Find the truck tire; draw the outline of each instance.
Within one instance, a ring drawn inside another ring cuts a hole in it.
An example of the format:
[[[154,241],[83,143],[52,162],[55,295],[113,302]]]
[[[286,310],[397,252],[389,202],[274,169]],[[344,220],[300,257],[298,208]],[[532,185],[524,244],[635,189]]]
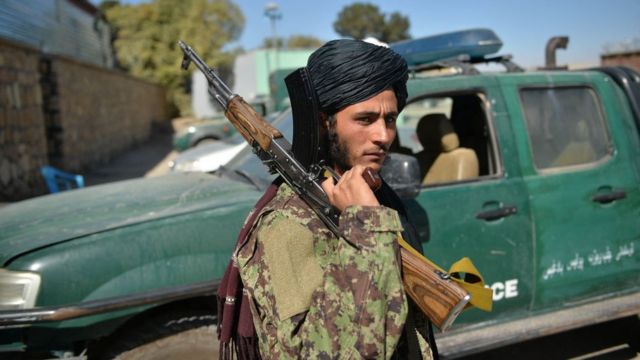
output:
[[[102,346],[101,354],[96,354],[98,359],[137,360],[206,359],[218,359],[218,342],[216,334],[216,316],[203,310],[191,310],[187,311],[172,312],[156,317],[147,319],[135,326],[127,329],[118,334],[107,343]],[[96,359],[90,355],[88,359]]]

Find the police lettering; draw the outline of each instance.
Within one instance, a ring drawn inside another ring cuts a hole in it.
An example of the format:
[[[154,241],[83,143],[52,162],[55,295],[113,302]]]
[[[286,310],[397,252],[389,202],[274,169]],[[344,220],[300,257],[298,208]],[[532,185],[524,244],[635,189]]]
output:
[[[518,292],[517,288],[518,284],[518,279],[511,279],[504,282],[499,282],[493,283],[490,287],[493,291],[493,301],[498,301],[504,299],[513,298],[518,296]]]

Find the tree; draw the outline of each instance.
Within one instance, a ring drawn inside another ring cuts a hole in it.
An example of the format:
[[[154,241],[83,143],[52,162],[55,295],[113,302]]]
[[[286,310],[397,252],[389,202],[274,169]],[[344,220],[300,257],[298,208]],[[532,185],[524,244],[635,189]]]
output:
[[[167,86],[170,103],[174,105],[184,114],[189,113],[190,107],[189,98],[184,89],[184,84],[189,82],[190,74],[179,67],[183,56],[176,42],[181,39],[193,47],[207,63],[216,68],[223,77],[228,77],[232,70],[235,52],[222,51],[222,47],[230,42],[239,38],[244,25],[244,18],[238,6],[228,0],[154,0],[148,3],[133,5],[110,4],[104,7],[107,20],[113,25],[115,36],[114,45],[118,62],[123,69],[131,74]]]
[[[284,44],[284,38],[280,37],[275,38],[271,37],[265,37],[263,41],[262,47],[265,48],[271,48],[275,47],[279,48],[283,48]]]
[[[316,48],[320,47],[323,43],[323,41],[319,39],[312,36],[300,35],[292,35],[288,38],[284,38],[278,37],[275,43],[273,37],[266,37],[263,42],[262,47],[265,48],[273,48],[276,43],[278,48],[297,49],[303,48],[304,49],[312,48]]]
[[[98,7],[101,12],[104,13],[111,8],[120,5],[120,1],[118,0],[102,0]]]
[[[338,15],[337,19],[334,23],[334,30],[339,34],[343,36],[349,36],[358,39],[363,39],[368,36],[372,36],[382,40],[383,30],[385,23],[384,15],[380,11],[378,7],[372,4],[364,3],[356,3],[344,7]]]
[[[314,48],[319,48],[324,42],[321,40],[312,36],[300,35],[291,35],[287,41],[287,48],[291,49],[298,48],[307,48],[305,49]]]
[[[382,41],[389,43],[408,39],[411,37],[408,32],[410,25],[408,18],[404,16],[397,12],[392,12],[389,17],[385,24],[383,31]]]
[[[410,38],[408,31],[410,24],[408,18],[402,15],[398,12],[394,12],[389,15],[382,13],[379,8],[375,5],[367,3],[355,3],[346,6],[342,9],[333,25],[336,32],[341,35],[358,39],[362,39],[371,36],[385,42],[390,42],[402,40]]]

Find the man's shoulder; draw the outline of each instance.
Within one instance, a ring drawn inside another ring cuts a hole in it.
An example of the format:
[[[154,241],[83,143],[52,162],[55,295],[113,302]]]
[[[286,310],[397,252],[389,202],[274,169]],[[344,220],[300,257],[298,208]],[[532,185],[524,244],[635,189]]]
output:
[[[289,226],[295,223],[301,228],[304,228],[316,237],[325,239],[334,236],[332,232],[309,205],[299,196],[293,190],[288,184],[284,183],[279,187],[276,195],[265,207],[258,224],[256,233],[267,228],[272,228],[277,232],[281,233],[290,231]]]
[[[267,212],[271,213],[271,217],[282,217],[306,223],[312,219],[318,218],[314,212],[293,190],[290,186],[284,183],[279,186],[277,194],[268,204],[265,208]]]

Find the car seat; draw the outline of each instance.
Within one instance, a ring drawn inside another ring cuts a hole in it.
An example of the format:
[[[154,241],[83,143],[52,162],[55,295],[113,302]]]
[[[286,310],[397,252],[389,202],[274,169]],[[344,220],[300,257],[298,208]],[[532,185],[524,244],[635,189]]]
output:
[[[423,151],[416,154],[424,172],[423,184],[430,184],[471,179],[479,176],[479,163],[476,153],[471,149],[460,147],[458,138],[449,119],[443,113],[434,113],[423,116],[420,120],[417,127],[417,136],[423,147]]]

